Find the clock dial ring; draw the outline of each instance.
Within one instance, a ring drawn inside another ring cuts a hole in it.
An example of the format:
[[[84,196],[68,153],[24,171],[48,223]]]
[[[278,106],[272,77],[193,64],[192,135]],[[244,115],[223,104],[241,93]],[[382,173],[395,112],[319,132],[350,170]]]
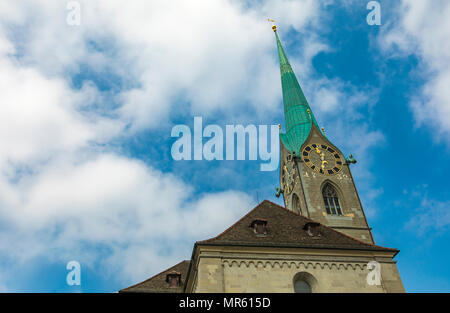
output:
[[[328,145],[316,143],[311,143],[303,148],[301,155],[304,162],[309,167],[314,171],[320,174],[327,175],[332,175],[336,174],[340,172],[344,163],[344,160],[336,150]]]
[[[297,171],[296,167],[291,155],[289,155],[283,163],[282,167],[281,184],[285,195],[292,193],[296,183]]]

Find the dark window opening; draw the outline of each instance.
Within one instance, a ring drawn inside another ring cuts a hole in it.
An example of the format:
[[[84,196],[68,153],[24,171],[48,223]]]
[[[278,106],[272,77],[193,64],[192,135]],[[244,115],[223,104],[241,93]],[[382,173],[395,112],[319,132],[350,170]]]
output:
[[[298,195],[294,193],[292,197],[292,207],[293,211],[300,214],[301,213],[300,206],[300,201]]]
[[[296,280],[294,284],[294,289],[295,293],[311,293],[311,287],[306,281],[302,280]]]
[[[255,234],[260,235],[266,235],[267,233],[267,220],[263,219],[256,219],[255,221],[254,219],[250,225],[250,226],[253,230]]]
[[[332,215],[342,215],[342,212],[337,193],[335,189],[331,184],[327,183],[324,187],[322,192],[325,205],[326,213]]]
[[[310,237],[319,237],[321,236],[320,229],[320,224],[315,222],[309,222],[304,225],[303,230],[305,230]]]
[[[176,287],[180,286],[181,280],[181,273],[175,271],[171,271],[173,272],[168,273],[166,277],[166,281],[169,285],[169,287]]]

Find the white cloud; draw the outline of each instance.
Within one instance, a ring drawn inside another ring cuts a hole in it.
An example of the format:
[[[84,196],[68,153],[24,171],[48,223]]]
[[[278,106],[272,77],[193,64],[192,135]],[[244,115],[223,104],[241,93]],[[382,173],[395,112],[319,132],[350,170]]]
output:
[[[72,91],[62,79],[49,79],[43,76],[33,68],[17,65],[5,58],[0,60],[2,71],[0,75],[0,132],[0,140],[2,144],[0,148],[0,170],[6,162],[19,163],[31,162],[37,159],[45,159],[50,155],[62,151],[67,152],[86,145],[91,140],[105,139],[105,132],[111,135],[117,134],[120,128],[103,118],[92,116],[88,119],[74,109],[86,97],[81,93]]]
[[[182,90],[188,90],[192,98],[208,95],[203,104],[221,98],[217,103],[224,105],[228,93],[246,80],[246,60],[254,67],[258,64],[250,60],[248,40],[233,33],[242,22],[242,16],[225,2],[216,2],[219,8],[210,7],[216,15],[225,7],[222,24],[232,22],[234,29],[225,26],[216,33],[207,24],[214,23],[214,14],[206,20],[197,15],[206,13],[179,2],[187,9],[174,14],[161,2],[155,8],[142,1],[139,6],[125,6],[128,10],[123,10],[123,3],[106,1],[95,6],[83,2],[83,25],[73,29],[65,25],[65,7],[61,1],[45,2],[42,6],[25,0],[0,5],[0,104],[0,140],[0,218],[4,231],[0,232],[0,255],[18,268],[35,259],[45,259],[49,262],[66,262],[76,256],[83,264],[95,268],[99,263],[109,271],[115,270],[119,280],[133,281],[144,278],[186,256],[193,242],[215,235],[250,209],[253,202],[245,193],[234,191],[192,197],[193,188],[174,177],[151,168],[138,161],[109,153],[97,147],[120,134],[126,122],[131,120],[137,128],[160,125],[167,119],[173,97]],[[119,94],[125,104],[117,113],[109,112],[104,96],[93,83],[85,83],[81,89],[73,89],[68,75],[76,74],[80,64],[85,64],[105,77],[110,72],[144,87]],[[108,41],[112,36],[118,57],[90,49],[87,43],[90,38]],[[224,59],[242,69],[239,82],[232,79],[233,68],[228,68]],[[186,25],[193,24],[193,29],[173,26],[178,17],[186,18]],[[137,57],[128,68],[122,65]],[[11,25],[17,26],[17,33],[11,32]],[[177,250],[164,254],[161,249]],[[107,248],[109,254],[95,247]],[[143,12],[154,12],[152,18]],[[128,32],[120,22],[127,23]],[[161,28],[153,28],[156,21]],[[93,109],[103,106],[102,110]]]
[[[310,23],[318,25],[320,7],[316,1],[269,1],[261,7],[245,8],[234,1],[133,1],[126,4],[119,0],[82,1],[81,25],[73,28],[65,24],[67,13],[64,0],[39,2],[20,0],[0,3],[0,142],[0,221],[6,228],[0,232],[0,253],[17,266],[36,258],[45,258],[52,262],[66,262],[76,256],[82,264],[93,267],[104,266],[105,271],[114,272],[123,280],[132,281],[146,278],[188,254],[193,241],[215,236],[251,208],[254,203],[248,195],[238,191],[194,195],[194,187],[137,160],[111,153],[108,149],[109,140],[123,135],[126,124],[134,130],[167,126],[171,115],[181,112],[208,114],[220,112],[230,122],[243,111],[242,103],[248,103],[249,117],[264,117],[279,111],[281,96],[278,64],[275,58],[275,41],[266,18],[271,17],[280,21],[280,29],[301,29]],[[325,115],[334,110],[346,99],[346,112],[365,103],[364,95],[357,93],[351,98],[343,89],[345,84],[338,81],[306,79],[302,82],[311,95],[314,110]],[[305,38],[305,48],[296,59],[296,53],[289,54],[297,73],[306,78],[312,73],[311,58],[328,47],[310,33]],[[114,105],[108,102],[108,94],[95,84],[97,75],[102,78],[119,77],[122,85],[114,88]],[[359,136],[372,135],[371,140],[358,138],[366,144],[360,148],[363,154],[378,139],[377,135],[363,127],[357,129]],[[91,72],[91,82],[85,82],[80,89],[73,88],[72,79],[87,69]],[[358,116],[348,114],[339,122],[346,127],[348,134]],[[180,99],[186,101],[186,107],[174,106]]]
[[[194,241],[205,239],[216,235],[248,211],[254,201],[244,193],[236,191],[208,194],[189,200],[193,192],[192,188],[171,175],[162,173],[138,161],[109,154],[104,154],[76,164],[63,160],[46,168],[42,173],[27,180],[23,180],[15,186],[16,199],[10,203],[2,203],[1,220],[13,231],[0,234],[1,240],[0,254],[20,265],[42,256],[50,262],[66,262],[76,257],[84,266],[94,267],[98,263],[109,269],[120,268],[115,274],[119,280],[144,279],[146,274],[169,265],[167,258],[160,255],[160,249],[176,249],[181,241],[185,246],[169,255],[169,260],[189,256],[186,252],[187,242],[191,248]],[[104,248],[111,250],[105,255]],[[96,250],[94,246],[103,248]]]
[[[388,26],[388,31],[380,34],[379,40],[383,47],[395,56],[399,56],[399,53],[414,54],[420,58],[423,78],[427,80],[423,88],[417,93],[413,95],[410,104],[415,116],[418,126],[425,124],[441,134],[441,138],[448,140],[450,132],[450,91],[448,87],[450,83],[450,3],[446,1],[421,1],[403,0],[398,7],[399,22]]]
[[[438,234],[447,231],[450,225],[450,201],[441,201],[430,199],[426,196],[420,195],[422,199],[420,203],[420,207],[416,208],[414,212],[414,216],[406,223],[406,228],[411,230],[422,236],[431,232],[434,234]]]
[[[47,1],[43,4],[37,4],[31,1],[21,0],[0,8],[0,17],[5,27],[12,25],[22,32],[20,37],[11,32],[5,33],[11,38],[15,37],[21,54],[21,63],[38,67],[46,76],[76,74],[82,65],[89,67],[91,71],[120,76],[128,83],[132,82],[131,89],[122,90],[118,97],[122,102],[116,113],[135,130],[159,126],[162,119],[166,121],[171,111],[198,112],[221,112],[230,117],[245,102],[248,109],[262,116],[268,112],[276,112],[274,104],[280,99],[278,67],[273,57],[275,50],[275,40],[266,18],[269,12],[275,14],[287,31],[291,26],[297,29],[317,18],[319,7],[316,1],[269,1],[262,6],[243,8],[240,3],[222,0],[168,1],[144,1],[136,0],[124,5],[122,1],[105,0],[101,1],[81,1],[81,25],[77,27],[66,26],[66,9],[63,1]],[[186,103],[182,108],[174,108],[175,99]]]

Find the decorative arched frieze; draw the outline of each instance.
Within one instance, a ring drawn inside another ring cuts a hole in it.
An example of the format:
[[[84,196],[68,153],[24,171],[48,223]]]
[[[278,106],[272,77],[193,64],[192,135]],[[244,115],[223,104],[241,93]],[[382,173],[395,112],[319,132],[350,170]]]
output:
[[[295,261],[273,260],[247,260],[223,259],[222,263],[225,266],[231,267],[262,268],[266,268],[293,269],[321,269],[342,271],[343,270],[358,270],[362,271],[366,269],[367,265],[363,263],[330,262],[308,261]]]

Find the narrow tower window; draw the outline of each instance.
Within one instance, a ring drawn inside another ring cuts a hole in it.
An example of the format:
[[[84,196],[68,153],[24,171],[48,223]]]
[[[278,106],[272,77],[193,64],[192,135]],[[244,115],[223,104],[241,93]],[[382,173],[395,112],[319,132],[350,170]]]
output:
[[[342,213],[337,193],[335,189],[331,184],[327,183],[324,187],[322,192],[324,200],[325,206],[325,207],[327,214],[336,215],[342,215]]]
[[[301,213],[300,208],[300,201],[298,195],[294,193],[292,197],[292,210],[295,212],[300,214]]]

